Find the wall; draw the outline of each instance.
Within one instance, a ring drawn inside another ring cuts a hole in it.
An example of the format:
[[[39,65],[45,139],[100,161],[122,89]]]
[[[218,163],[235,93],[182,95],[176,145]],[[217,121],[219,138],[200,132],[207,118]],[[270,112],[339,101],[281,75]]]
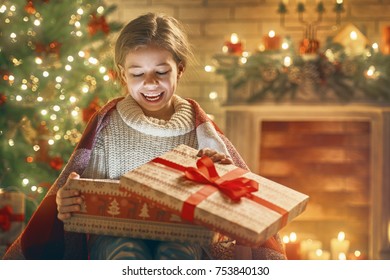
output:
[[[245,43],[246,51],[255,51],[261,42],[262,36],[272,28],[282,35],[290,35],[296,45],[303,36],[302,31],[287,31],[280,27],[279,16],[277,12],[279,0],[243,0],[239,1],[233,0],[105,0],[109,4],[117,4],[118,8],[113,17],[125,23],[141,14],[151,11],[164,13],[174,16],[185,24],[195,51],[197,63],[189,67],[179,88],[180,95],[198,100],[208,113],[213,114],[217,123],[221,128],[225,130],[224,112],[220,105],[225,101],[227,89],[224,79],[220,76],[213,73],[204,72],[204,66],[212,63],[213,54],[220,53],[224,41],[229,37],[231,33],[236,32]],[[349,22],[354,24],[366,35],[370,42],[379,42],[383,26],[390,25],[390,0],[344,0],[345,11],[341,16],[341,24]],[[333,10],[335,0],[323,0],[326,11],[323,17],[324,25],[331,26],[335,24],[335,14]],[[286,16],[286,25],[293,26],[298,25],[298,17],[296,11],[297,0],[289,0],[288,8],[289,12]],[[308,19],[308,13],[315,14],[314,8],[317,0],[304,0],[307,8],[304,19]],[[318,37],[323,45],[327,36],[334,36],[336,31],[330,30],[323,30],[318,33]],[[218,94],[218,99],[210,100],[208,94],[215,90]]]

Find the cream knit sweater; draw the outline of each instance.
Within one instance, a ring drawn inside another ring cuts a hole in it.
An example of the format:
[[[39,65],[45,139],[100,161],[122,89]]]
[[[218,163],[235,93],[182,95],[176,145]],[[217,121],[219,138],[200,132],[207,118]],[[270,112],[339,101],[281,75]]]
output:
[[[88,166],[82,175],[82,177],[90,178],[119,179],[121,175],[174,148],[180,144],[185,144],[197,149],[198,147],[195,128],[194,111],[190,103],[184,99],[176,95],[173,96],[173,103],[175,112],[169,121],[162,120],[145,116],[141,108],[132,97],[129,95],[117,104],[117,110],[114,110],[109,120],[109,123],[99,134]]]

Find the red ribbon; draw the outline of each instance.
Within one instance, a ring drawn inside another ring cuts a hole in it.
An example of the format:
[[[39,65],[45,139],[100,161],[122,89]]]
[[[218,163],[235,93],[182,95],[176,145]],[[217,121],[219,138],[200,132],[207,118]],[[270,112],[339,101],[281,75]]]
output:
[[[9,231],[11,226],[11,222],[16,221],[23,221],[24,219],[24,215],[22,214],[14,214],[12,213],[13,211],[11,206],[7,205],[0,209],[0,229],[3,231]]]
[[[188,179],[206,185],[206,186],[190,196],[184,203],[182,208],[181,217],[186,220],[193,221],[195,209],[199,203],[218,190],[226,195],[235,202],[238,202],[243,197],[247,198],[268,208],[282,215],[282,226],[287,225],[288,212],[284,209],[272,203],[254,195],[251,193],[258,191],[258,183],[254,180],[242,177],[238,177],[248,172],[246,170],[239,168],[233,170],[220,177],[217,172],[213,161],[208,156],[203,156],[196,162],[197,168],[191,167],[185,167],[173,162],[160,158],[153,159],[152,162],[162,164],[166,166],[183,172]]]

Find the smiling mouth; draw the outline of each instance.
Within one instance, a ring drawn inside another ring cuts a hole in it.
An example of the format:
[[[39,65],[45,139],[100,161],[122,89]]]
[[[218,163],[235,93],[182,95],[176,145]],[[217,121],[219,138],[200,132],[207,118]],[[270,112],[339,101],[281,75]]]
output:
[[[160,100],[163,95],[164,92],[159,92],[161,93],[141,93],[146,100],[150,102],[154,102]]]

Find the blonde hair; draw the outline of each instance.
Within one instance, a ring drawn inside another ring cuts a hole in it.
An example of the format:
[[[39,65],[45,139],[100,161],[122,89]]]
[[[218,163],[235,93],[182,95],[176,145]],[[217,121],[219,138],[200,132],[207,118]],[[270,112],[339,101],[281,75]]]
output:
[[[164,48],[172,53],[173,57],[177,64],[182,63],[184,67],[186,66],[188,61],[192,56],[192,51],[183,27],[175,18],[161,14],[147,13],[129,22],[121,31],[115,45],[115,64],[118,70],[119,66],[124,66],[125,58],[129,51],[136,50],[138,47],[152,45],[158,46]]]

